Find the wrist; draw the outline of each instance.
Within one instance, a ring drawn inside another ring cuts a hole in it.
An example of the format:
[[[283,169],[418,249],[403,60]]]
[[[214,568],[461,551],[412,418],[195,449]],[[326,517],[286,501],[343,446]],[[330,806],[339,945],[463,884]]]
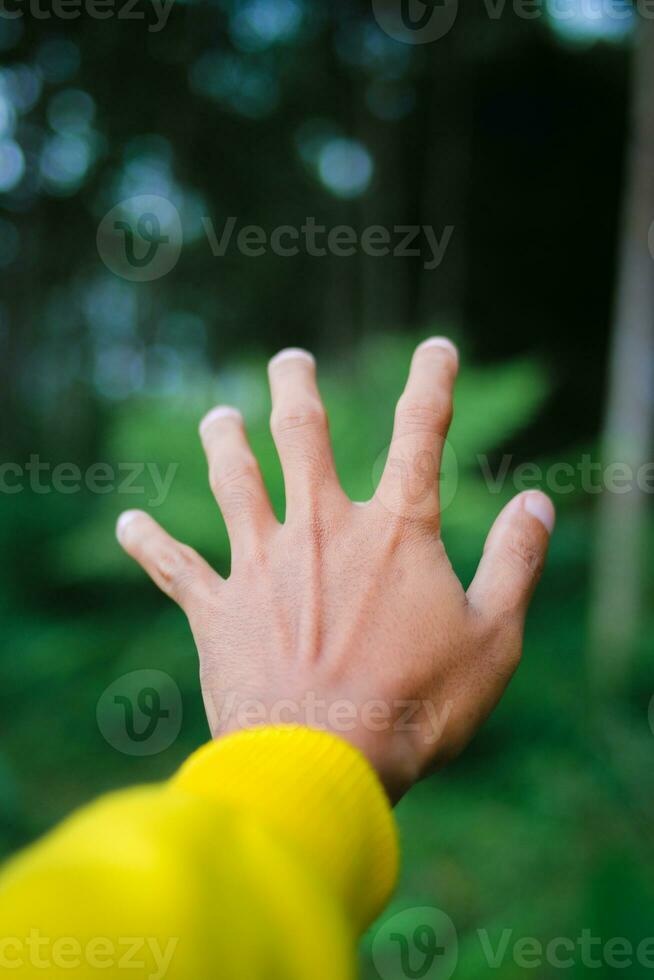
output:
[[[375,772],[392,804],[396,803],[421,776],[421,755],[415,743],[415,732],[398,730],[397,723],[387,713],[382,720],[367,709],[380,704],[379,700],[363,700],[357,697],[320,697],[311,691],[304,691],[299,698],[282,697],[262,699],[221,692],[220,699],[208,697],[205,689],[205,704],[212,734],[217,738],[266,729],[299,727],[330,734],[348,744],[362,754]]]
[[[408,733],[394,733],[392,739],[386,739],[375,733],[368,731],[363,727],[351,732],[332,731],[336,736],[341,738],[363,754],[377,775],[392,805],[396,804],[421,776],[420,766],[414,744]]]

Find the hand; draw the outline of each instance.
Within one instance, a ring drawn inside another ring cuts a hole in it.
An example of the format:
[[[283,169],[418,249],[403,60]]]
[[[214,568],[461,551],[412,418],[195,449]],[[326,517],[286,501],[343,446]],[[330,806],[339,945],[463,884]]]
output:
[[[173,539],[146,513],[130,510],[119,518],[117,533],[122,546],[187,613],[198,649],[203,696],[213,736],[261,723],[298,723],[331,729],[361,749],[378,771],[392,799],[397,799],[417,778],[459,753],[497,703],[520,659],[525,614],[543,564],[555,517],[548,497],[534,490],[517,496],[502,511],[490,531],[477,573],[466,594],[451,567],[439,534],[438,473],[442,448],[452,414],[452,394],[458,367],[457,349],[444,338],[431,338],[415,350],[406,387],[396,409],[393,437],[386,466],[374,497],[364,505],[351,502],[340,487],[335,470],[326,416],[316,383],[315,361],[308,353],[293,349],[280,352],[269,364],[272,405],[271,427],[284,473],[287,505],[284,525],[276,520],[238,410],[226,407],[213,409],[199,427],[209,464],[210,484],[226,521],[232,552],[231,575],[224,581],[195,551]]]

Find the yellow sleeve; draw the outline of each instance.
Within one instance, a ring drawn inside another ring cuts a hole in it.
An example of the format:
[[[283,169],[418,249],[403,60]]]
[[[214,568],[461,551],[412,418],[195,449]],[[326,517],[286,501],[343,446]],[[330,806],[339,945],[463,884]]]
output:
[[[146,978],[157,980],[342,980],[355,975],[355,940],[381,910],[394,886],[397,868],[396,830],[389,804],[373,770],[357,751],[335,735],[294,726],[279,726],[241,732],[210,743],[195,753],[169,783],[111,794],[78,812],[38,843],[9,862],[0,876],[0,971],[21,978]]]

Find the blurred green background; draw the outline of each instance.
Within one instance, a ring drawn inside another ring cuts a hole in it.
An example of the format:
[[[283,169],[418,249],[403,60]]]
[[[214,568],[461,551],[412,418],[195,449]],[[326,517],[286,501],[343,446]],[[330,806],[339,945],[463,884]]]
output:
[[[208,487],[196,423],[217,402],[241,406],[279,515],[283,515],[283,487],[267,424],[266,358],[286,344],[302,344],[317,353],[341,481],[355,500],[370,497],[414,344],[431,333],[447,333],[461,346],[462,364],[446,481],[453,494],[443,516],[443,537],[464,584],[470,582],[491,520],[514,491],[515,467],[534,461],[542,474],[527,481],[553,494],[559,515],[548,566],[529,619],[523,663],[501,706],[461,760],[413,790],[398,808],[404,858],[400,887],[388,912],[435,905],[454,921],[460,945],[456,978],[488,975],[477,931],[549,940],[590,930],[604,942],[621,936],[636,944],[653,934],[654,669],[651,495],[588,493],[577,476],[559,493],[546,477],[555,464],[651,459],[651,426],[636,438],[613,424],[615,404],[629,405],[630,378],[614,355],[625,326],[613,301],[625,266],[621,214],[631,193],[627,146],[639,23],[628,3],[618,19],[609,0],[598,17],[573,2],[571,19],[543,4],[539,18],[465,8],[448,34],[432,44],[403,43],[382,31],[368,3],[309,4],[307,0],[177,1],[161,29],[149,3],[133,8],[143,19],[38,17],[0,18],[0,358],[3,461],[0,521],[3,639],[0,655],[0,853],[8,855],[101,791],[166,777],[208,734],[199,691],[195,650],[185,619],[123,555],[113,537],[118,512],[141,506],[227,573],[227,536]],[[218,258],[207,243],[206,219],[219,231],[230,214],[243,225],[300,226],[310,215],[326,227],[418,224],[453,229],[442,263],[430,270],[419,256],[245,255],[233,246]],[[144,667],[167,671],[183,694],[181,734],[167,750],[140,758],[121,754],[103,738],[96,720],[97,701],[114,679]],[[180,215],[184,243],[176,267],[156,281],[130,281],[106,267],[95,245],[99,222],[119,201],[154,194],[172,203]],[[86,474],[93,464],[173,466],[172,485],[160,504],[145,471],[129,491],[116,482],[104,492],[53,486],[52,470],[64,462]],[[501,976],[559,976],[551,963],[525,970],[507,954]],[[363,977],[379,977],[372,953],[377,924],[360,945]],[[646,237],[654,200],[638,245],[648,290],[653,272]],[[593,975],[650,976],[642,963],[621,971],[603,962]],[[507,477],[495,492],[483,475],[508,459]],[[36,485],[24,468],[35,455],[46,467]],[[637,360],[651,363],[645,331]],[[588,972],[578,958],[568,976]]]

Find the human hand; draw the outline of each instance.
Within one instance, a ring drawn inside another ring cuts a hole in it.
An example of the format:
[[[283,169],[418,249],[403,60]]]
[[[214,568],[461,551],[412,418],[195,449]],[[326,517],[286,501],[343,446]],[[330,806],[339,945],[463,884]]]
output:
[[[316,384],[314,358],[300,350],[281,351],[269,364],[272,405],[271,428],[283,469],[286,493],[286,517],[283,525],[275,517],[238,410],[218,407],[205,416],[199,429],[209,463],[210,483],[227,525],[232,554],[231,574],[224,580],[192,549],[174,540],[144,511],[127,511],[118,519],[117,532],[121,545],[186,612],[198,647],[203,695],[212,736],[263,723],[295,723],[331,729],[361,749],[379,773],[391,798],[396,799],[419,777],[458,754],[498,702],[520,659],[525,613],[542,568],[554,519],[554,507],[545,495],[534,490],[518,495],[504,508],[491,529],[476,576],[466,593],[453,571],[440,538],[438,470],[452,411],[452,393],[458,367],[457,349],[444,338],[431,338],[415,350],[406,387],[397,406],[388,460],[374,497],[363,505],[348,500],[335,472],[326,415]],[[425,485],[425,472],[436,475]]]

